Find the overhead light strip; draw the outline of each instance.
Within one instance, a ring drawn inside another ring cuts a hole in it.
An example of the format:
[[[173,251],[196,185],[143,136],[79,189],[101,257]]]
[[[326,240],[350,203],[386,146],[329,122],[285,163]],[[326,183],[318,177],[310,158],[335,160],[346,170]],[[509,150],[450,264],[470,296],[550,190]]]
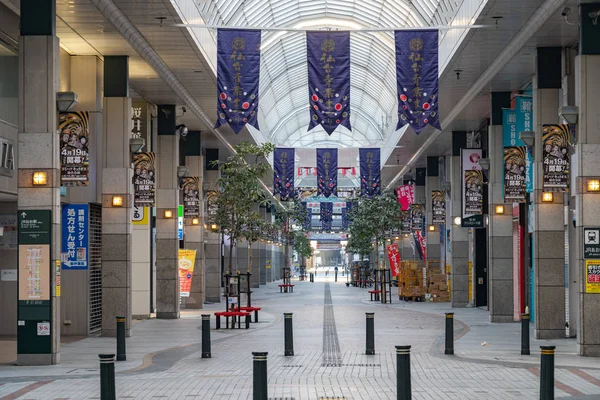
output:
[[[320,30],[329,30],[341,32],[362,33],[398,31],[425,30],[444,30],[467,29],[481,29],[496,28],[492,25],[444,25],[442,26],[403,27],[366,28],[342,29],[328,28]],[[319,30],[315,28],[279,27],[249,26],[234,26],[220,25],[198,24],[183,24],[175,24],[172,26],[189,28],[210,29],[227,29],[271,31],[288,32],[303,32]]]

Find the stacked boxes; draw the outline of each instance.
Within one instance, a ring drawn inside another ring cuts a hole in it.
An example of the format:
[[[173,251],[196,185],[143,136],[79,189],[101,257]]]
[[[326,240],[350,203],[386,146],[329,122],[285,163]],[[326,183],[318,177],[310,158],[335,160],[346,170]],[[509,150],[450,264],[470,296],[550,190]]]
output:
[[[409,298],[420,297],[424,296],[426,289],[423,284],[423,268],[421,262],[413,261],[402,262],[401,275],[399,282],[399,297]]]
[[[450,295],[447,280],[447,276],[441,268],[430,268],[428,271],[428,292],[430,296],[431,301],[436,302],[446,302],[450,301]]]

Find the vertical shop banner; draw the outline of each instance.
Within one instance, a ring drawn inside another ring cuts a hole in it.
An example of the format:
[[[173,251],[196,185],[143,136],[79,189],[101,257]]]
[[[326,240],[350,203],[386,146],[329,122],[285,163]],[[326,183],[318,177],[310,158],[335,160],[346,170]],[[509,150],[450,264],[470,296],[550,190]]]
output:
[[[360,148],[359,151],[360,176],[361,182],[361,195],[371,197],[381,194],[381,177],[380,154],[380,148]]]
[[[414,187],[412,184],[400,185],[396,190],[397,199],[401,206],[401,211],[407,211],[414,202]]]
[[[276,148],[274,152],[274,174],[273,179],[274,195],[280,195],[281,200],[287,200],[295,195],[294,183],[295,151],[293,148]]]
[[[557,125],[543,125],[542,143],[543,149],[543,191],[548,192],[564,192],[569,190],[570,172],[570,157],[569,150],[570,134],[569,125],[563,124]]]
[[[184,218],[200,218],[200,198],[199,193],[200,177],[185,177],[181,178],[180,185],[182,192],[183,190],[184,214]]]
[[[60,147],[61,169],[61,186],[87,186],[89,176],[89,116],[88,112],[62,112],[59,116]]]
[[[400,273],[400,262],[401,260],[397,244],[394,243],[388,246],[387,247],[388,260],[389,260],[392,277],[397,277]]]
[[[462,197],[462,212],[461,227],[483,227],[483,172],[479,161],[482,156],[482,149],[461,149],[461,162],[463,174]]]
[[[350,116],[350,32],[320,31],[310,31],[306,33],[310,114],[309,131],[319,125],[330,135],[340,124],[351,131]]]
[[[517,142],[517,146],[526,146],[519,138],[519,133],[526,131],[533,131],[533,102],[532,97],[526,96],[518,96],[516,99],[515,115],[516,114],[515,122],[516,126]],[[533,156],[530,148],[527,149],[526,178],[526,193],[532,193],[533,189]]]
[[[61,251],[63,255],[62,266],[63,270],[88,270],[89,240],[89,206],[86,204],[69,204],[62,207],[62,242]]]
[[[131,138],[142,139],[146,142],[144,145],[139,151],[144,152],[149,146],[149,136],[148,134],[150,125],[149,121],[148,104],[147,102],[132,102],[132,123]]]
[[[410,208],[411,216],[411,220],[412,224],[411,229],[414,232],[418,231],[423,230],[424,225],[423,220],[425,210],[423,204],[413,204]]]
[[[503,181],[504,185],[504,199],[505,203],[518,203],[526,201],[526,164],[527,152],[525,146],[514,146],[512,147],[504,147],[504,154],[503,158],[504,166],[504,177]]]
[[[204,197],[206,204],[206,224],[215,224],[218,210],[217,203],[219,192],[214,190],[210,190],[205,193]]]
[[[502,122],[503,138],[503,147],[509,147],[520,146],[524,145],[519,137],[519,133],[517,132],[516,119],[516,111],[511,109],[503,109],[503,118]]]
[[[180,285],[180,297],[190,297],[191,288],[194,269],[195,266],[196,250],[178,249],[178,265]]]
[[[218,102],[217,111],[218,117],[215,128],[228,124],[237,135],[248,124],[259,130],[258,120],[260,61],[261,31],[257,30],[217,29],[217,86]]]
[[[147,152],[145,153],[135,153],[133,156],[134,172],[133,176],[134,192],[134,205],[139,206],[155,207],[156,178],[155,171],[155,153],[151,152]]]
[[[303,226],[305,230],[310,230],[312,225],[312,207],[308,207],[306,202],[302,202],[303,211],[305,212],[305,218],[303,222]]]
[[[337,176],[338,154],[338,150],[329,148],[319,148],[316,150],[317,158],[317,183],[318,195],[325,196],[323,197],[337,196]]]
[[[395,32],[395,41],[397,92],[399,97],[398,108],[398,119],[397,130],[408,124],[412,127],[415,133],[419,134],[428,124],[441,131],[438,109],[438,30],[404,30]]]
[[[333,205],[332,202],[320,202],[320,212],[321,226],[322,230],[326,231],[330,231],[332,228]]]
[[[425,264],[427,261],[427,242],[425,234],[421,230],[415,232],[416,241],[417,241],[420,252],[421,257]]]
[[[402,228],[401,228],[403,233],[409,233],[411,230],[412,221],[411,218],[411,214],[410,210],[404,210],[406,211],[401,211],[401,224]]]
[[[432,225],[441,225],[445,223],[446,215],[446,192],[442,190],[432,190]]]

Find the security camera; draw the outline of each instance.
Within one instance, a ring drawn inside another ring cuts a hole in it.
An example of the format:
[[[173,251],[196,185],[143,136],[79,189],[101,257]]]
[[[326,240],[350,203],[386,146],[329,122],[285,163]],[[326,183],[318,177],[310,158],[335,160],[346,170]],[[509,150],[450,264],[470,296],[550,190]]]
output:
[[[597,25],[598,21],[598,17],[600,16],[600,11],[597,11],[593,12],[589,12],[588,15],[591,20],[593,25]]]
[[[189,131],[186,125],[185,124],[181,124],[176,126],[176,132],[182,137],[188,136],[187,135]]]
[[[187,110],[185,106],[182,106],[182,112],[185,113],[187,112]]]
[[[566,17],[570,15],[571,11],[570,7],[565,7],[562,12],[561,15],[564,17]]]

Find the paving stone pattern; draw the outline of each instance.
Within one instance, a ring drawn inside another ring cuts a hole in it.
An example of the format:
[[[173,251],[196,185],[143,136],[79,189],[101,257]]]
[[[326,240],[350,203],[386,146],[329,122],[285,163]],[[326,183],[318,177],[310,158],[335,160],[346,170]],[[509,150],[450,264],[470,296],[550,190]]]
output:
[[[259,323],[252,324],[250,330],[212,331],[212,359],[201,359],[200,334],[200,312],[177,321],[146,321],[135,324],[127,346],[133,353],[126,366],[117,365],[117,399],[252,399],[252,351],[268,351],[268,379],[269,399],[317,400],[322,399],[396,399],[396,364],[395,345],[412,345],[411,362],[413,399],[537,399],[539,395],[539,351],[525,360],[519,353],[518,324],[489,324],[487,312],[477,309],[455,311],[456,356],[443,356],[444,311],[448,311],[448,304],[400,303],[384,305],[370,301],[366,289],[350,288],[323,277],[315,283],[297,281],[294,293],[280,294],[275,282],[254,290],[253,303],[263,308]],[[0,400],[100,399],[96,353],[114,351],[114,342],[101,338],[91,338],[65,346],[62,365],[54,367],[26,367],[0,366]],[[564,349],[557,355],[556,396],[582,396],[587,400],[600,393],[600,361],[580,358],[573,355],[572,341],[565,341]],[[284,357],[283,312],[293,312],[295,357]],[[375,312],[375,355],[365,356],[365,312]],[[219,311],[224,305],[210,305],[208,311]],[[563,354],[569,365],[561,367]]]

